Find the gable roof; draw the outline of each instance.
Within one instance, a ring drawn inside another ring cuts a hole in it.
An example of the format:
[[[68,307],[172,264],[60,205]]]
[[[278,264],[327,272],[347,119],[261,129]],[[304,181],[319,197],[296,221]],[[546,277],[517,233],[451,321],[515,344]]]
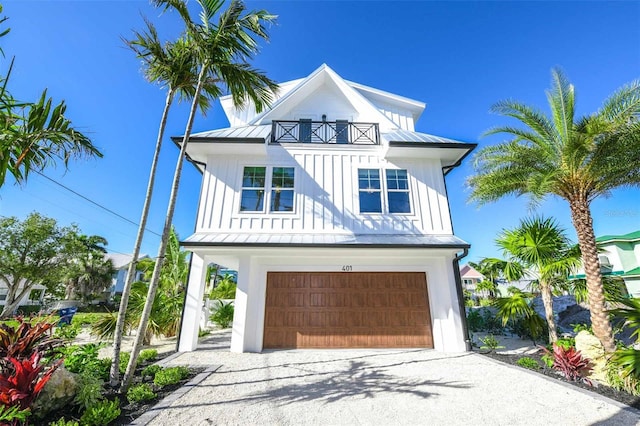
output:
[[[294,105],[305,97],[307,92],[312,91],[316,88],[328,83],[333,84],[344,97],[354,108],[362,114],[367,114],[372,116],[371,122],[378,122],[384,128],[398,128],[397,124],[393,122],[360,93],[357,91],[336,73],[328,65],[323,64],[306,78],[301,81],[292,89],[273,104],[270,109],[256,116],[249,124],[257,125],[266,123],[273,119],[279,118],[280,111],[286,108]]]
[[[464,264],[460,269],[460,274],[462,278],[466,278],[468,279],[472,278],[483,279],[486,278],[474,268],[468,264]]]

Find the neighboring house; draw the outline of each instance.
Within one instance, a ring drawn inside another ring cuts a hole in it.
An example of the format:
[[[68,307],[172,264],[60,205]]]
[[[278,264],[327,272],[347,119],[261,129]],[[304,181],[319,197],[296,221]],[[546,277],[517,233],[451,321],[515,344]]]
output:
[[[477,146],[414,131],[414,124],[425,108],[424,103],[345,80],[324,64],[306,78],[282,83],[276,101],[264,113],[256,114],[254,108],[234,109],[230,96],[220,100],[232,127],[193,134],[187,152],[189,159],[203,174],[195,233],[181,243],[193,253],[179,344],[180,352],[196,349],[207,265],[214,262],[238,271],[231,349],[235,352],[255,352],[275,348],[426,347],[448,352],[467,351],[458,260],[465,255],[470,245],[453,234],[444,176],[456,166]]]
[[[44,298],[47,290],[46,287],[40,284],[35,284],[31,289],[21,300],[18,307],[23,306],[40,306],[44,304]],[[5,283],[0,280],[0,306],[4,306],[6,304],[6,300],[8,293],[9,289]],[[25,286],[21,283],[19,287],[18,294],[21,292],[24,287]]]
[[[604,276],[616,276],[622,278],[630,295],[637,298],[640,297],[640,230],[623,235],[608,235],[596,238],[596,240],[599,250],[599,258],[601,265],[601,271]],[[580,271],[578,277],[584,279],[584,271]]]
[[[132,260],[132,255],[115,253],[107,253],[104,257],[111,259],[115,272],[112,279],[111,296],[117,295],[121,295],[125,284],[129,266]],[[142,280],[144,273],[140,271],[136,271],[134,281]],[[147,255],[142,255],[138,258],[141,260],[150,257]]]
[[[460,269],[460,275],[462,280],[463,288],[469,291],[475,291],[476,285],[486,278],[474,268],[468,264],[464,264]]]

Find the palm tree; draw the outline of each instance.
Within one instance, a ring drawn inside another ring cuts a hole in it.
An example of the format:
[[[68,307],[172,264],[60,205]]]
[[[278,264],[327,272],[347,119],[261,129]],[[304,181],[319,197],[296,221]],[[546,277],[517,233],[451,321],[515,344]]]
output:
[[[112,386],[116,386],[119,379],[119,364],[121,345],[125,324],[125,316],[131,292],[132,283],[135,278],[140,251],[152,198],[157,166],[169,112],[176,95],[179,101],[193,100],[198,80],[198,64],[196,52],[185,38],[180,38],[175,42],[162,43],[159,38],[157,30],[152,23],[145,19],[147,30],[143,32],[134,32],[134,37],[130,40],[124,40],[126,45],[130,48],[143,63],[146,78],[151,82],[159,84],[167,90],[164,109],[162,113],[153,157],[151,165],[146,193],[136,238],[120,303],[114,337],[112,364],[110,372],[110,381]],[[202,93],[198,98],[198,106],[203,114],[209,109],[213,100],[220,95],[218,86],[207,81],[202,86]]]
[[[524,219],[516,229],[503,231],[496,241],[497,245],[504,251],[505,256],[515,263],[520,263],[525,268],[531,269],[538,277],[538,284],[543,302],[549,333],[549,341],[553,344],[557,339],[557,329],[553,312],[552,288],[560,282],[566,282],[568,275],[580,264],[580,253],[571,244],[564,232],[555,221],[549,218],[536,217],[531,219]]]
[[[548,195],[554,195],[568,202],[583,258],[589,296],[589,303],[594,334],[598,337],[607,352],[613,352],[615,348],[611,326],[606,310],[590,205],[593,200],[619,187],[640,186],[640,81],[635,81],[614,92],[597,112],[581,118],[576,118],[574,88],[559,69],[552,70],[552,89],[546,92],[551,112],[550,117],[532,107],[510,100],[498,102],[491,111],[517,119],[525,127],[503,126],[490,130],[486,134],[509,134],[513,139],[496,145],[483,148],[475,157],[476,175],[469,178],[468,183],[472,190],[471,199],[481,204],[495,201],[507,195],[529,195],[534,203],[538,203]]]
[[[201,92],[206,81],[216,86],[221,94],[225,87],[230,93],[234,103],[238,108],[251,100],[258,113],[273,100],[273,94],[277,89],[277,84],[271,80],[262,72],[251,67],[247,62],[259,51],[257,39],[269,40],[265,25],[273,21],[276,17],[264,11],[246,12],[245,6],[241,1],[233,0],[228,9],[220,13],[224,0],[198,0],[201,9],[199,24],[193,21],[183,0],[156,0],[154,4],[178,11],[186,26],[185,40],[196,52],[199,69],[197,83],[175,170],[162,236],[145,306],[127,368],[122,381],[121,389],[127,389],[131,381],[159,282],[174,211],[184,158]],[[213,22],[213,18],[219,14],[217,25]]]

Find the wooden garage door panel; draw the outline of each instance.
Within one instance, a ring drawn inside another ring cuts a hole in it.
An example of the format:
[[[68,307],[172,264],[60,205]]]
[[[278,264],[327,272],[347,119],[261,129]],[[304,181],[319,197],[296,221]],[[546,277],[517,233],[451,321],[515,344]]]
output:
[[[425,273],[321,273],[279,272],[268,273],[263,348],[345,348],[368,347],[433,347]]]

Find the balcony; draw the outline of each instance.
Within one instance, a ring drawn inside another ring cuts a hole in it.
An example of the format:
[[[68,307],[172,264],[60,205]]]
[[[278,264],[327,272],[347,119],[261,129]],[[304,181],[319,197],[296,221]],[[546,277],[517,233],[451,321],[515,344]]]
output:
[[[333,144],[344,144],[377,145],[380,143],[378,123],[360,123],[344,121],[339,120],[334,122],[322,121],[314,121],[302,119],[298,121],[272,121],[271,144],[290,143]]]

